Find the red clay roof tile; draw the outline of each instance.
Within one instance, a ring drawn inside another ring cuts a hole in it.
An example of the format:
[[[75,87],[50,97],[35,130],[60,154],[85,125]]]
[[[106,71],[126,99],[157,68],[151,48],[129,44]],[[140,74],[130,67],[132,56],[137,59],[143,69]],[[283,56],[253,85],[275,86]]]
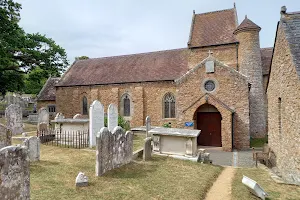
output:
[[[196,14],[194,17],[191,29],[189,47],[198,47],[216,45],[238,42],[233,34],[237,26],[237,19],[236,12],[235,8],[232,9],[224,10],[206,13],[200,14]]]

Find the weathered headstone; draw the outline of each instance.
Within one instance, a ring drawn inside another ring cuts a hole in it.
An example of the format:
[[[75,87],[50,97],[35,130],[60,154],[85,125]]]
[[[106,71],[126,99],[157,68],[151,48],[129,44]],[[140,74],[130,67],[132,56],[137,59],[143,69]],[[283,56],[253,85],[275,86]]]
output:
[[[96,136],[97,134],[104,125],[104,108],[102,104],[99,101],[95,100],[91,105],[90,107],[89,118],[90,143],[90,147],[92,147],[96,146]]]
[[[117,168],[123,165],[128,163],[132,161],[133,143],[133,136],[131,132],[127,131],[126,133],[122,128],[117,126],[112,132],[107,129],[109,128],[103,127],[97,135],[96,142],[96,176],[100,176],[112,169]]]
[[[15,199],[30,200],[30,177],[29,162],[27,153],[27,149],[24,147],[8,146],[1,149],[0,150],[0,200],[10,200]]]
[[[76,178],[75,183],[76,186],[79,187],[83,187],[88,186],[88,178],[84,173],[80,172],[79,173]]]
[[[5,125],[0,124],[0,149],[4,147],[12,145],[11,144],[11,133],[7,128]]]
[[[47,128],[48,130],[49,122],[49,114],[48,110],[44,107],[43,107],[39,109],[38,114],[38,124],[42,123],[46,123],[47,124]],[[39,127],[38,125],[38,129],[39,131]]]
[[[152,139],[151,137],[147,137],[149,138],[145,138],[144,141],[144,145],[143,156],[143,160],[146,161],[150,160],[151,159],[152,147],[151,143]]]
[[[151,137],[149,136],[149,132],[151,129],[151,119],[148,115],[146,118],[146,137]]]
[[[19,105],[13,104],[12,104],[8,106],[5,111],[5,115],[7,123],[7,128],[11,131],[13,135],[20,134],[23,132],[22,112],[22,108]]]
[[[24,146],[26,146],[28,150],[28,155],[31,162],[38,161],[40,160],[40,139],[37,137],[33,136],[29,138],[24,140],[23,145]]]
[[[96,176],[100,176],[104,174],[106,172],[112,169],[113,169],[112,164],[113,144],[112,145],[113,140],[111,132],[105,127],[103,127],[97,135],[96,142]]]
[[[111,131],[113,131],[116,126],[118,126],[118,109],[116,105],[114,104],[110,104],[108,108],[108,129]]]

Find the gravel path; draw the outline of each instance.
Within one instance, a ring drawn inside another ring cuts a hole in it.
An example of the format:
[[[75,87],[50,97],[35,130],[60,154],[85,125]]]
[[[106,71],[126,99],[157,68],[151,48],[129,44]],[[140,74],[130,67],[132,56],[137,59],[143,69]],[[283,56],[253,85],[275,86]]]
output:
[[[235,168],[231,167],[226,167],[221,173],[210,189],[206,195],[206,196],[205,200],[231,200],[231,186],[232,182],[235,172]]]

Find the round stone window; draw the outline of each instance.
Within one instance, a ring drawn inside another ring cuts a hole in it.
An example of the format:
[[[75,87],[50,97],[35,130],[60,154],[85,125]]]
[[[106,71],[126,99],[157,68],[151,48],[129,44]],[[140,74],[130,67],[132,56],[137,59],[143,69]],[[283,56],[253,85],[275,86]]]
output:
[[[205,82],[204,87],[206,91],[210,92],[214,90],[215,88],[215,83],[211,80],[209,80]]]

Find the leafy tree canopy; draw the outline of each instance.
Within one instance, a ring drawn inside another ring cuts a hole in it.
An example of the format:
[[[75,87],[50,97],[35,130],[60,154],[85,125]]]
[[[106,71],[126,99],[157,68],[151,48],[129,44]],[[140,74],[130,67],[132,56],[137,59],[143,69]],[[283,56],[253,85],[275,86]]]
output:
[[[85,60],[90,58],[87,56],[78,56],[80,57],[75,57],[75,60]]]
[[[30,34],[26,33],[19,25],[21,4],[17,3],[12,0],[0,0],[0,94],[5,95],[5,93],[9,91],[14,92],[23,92],[26,90],[33,90],[36,94],[42,87],[43,79],[47,79],[50,76],[60,76],[65,70],[68,65],[67,56],[65,50],[54,42],[55,41],[39,33]],[[40,76],[40,84],[37,85],[38,82],[30,82]]]

